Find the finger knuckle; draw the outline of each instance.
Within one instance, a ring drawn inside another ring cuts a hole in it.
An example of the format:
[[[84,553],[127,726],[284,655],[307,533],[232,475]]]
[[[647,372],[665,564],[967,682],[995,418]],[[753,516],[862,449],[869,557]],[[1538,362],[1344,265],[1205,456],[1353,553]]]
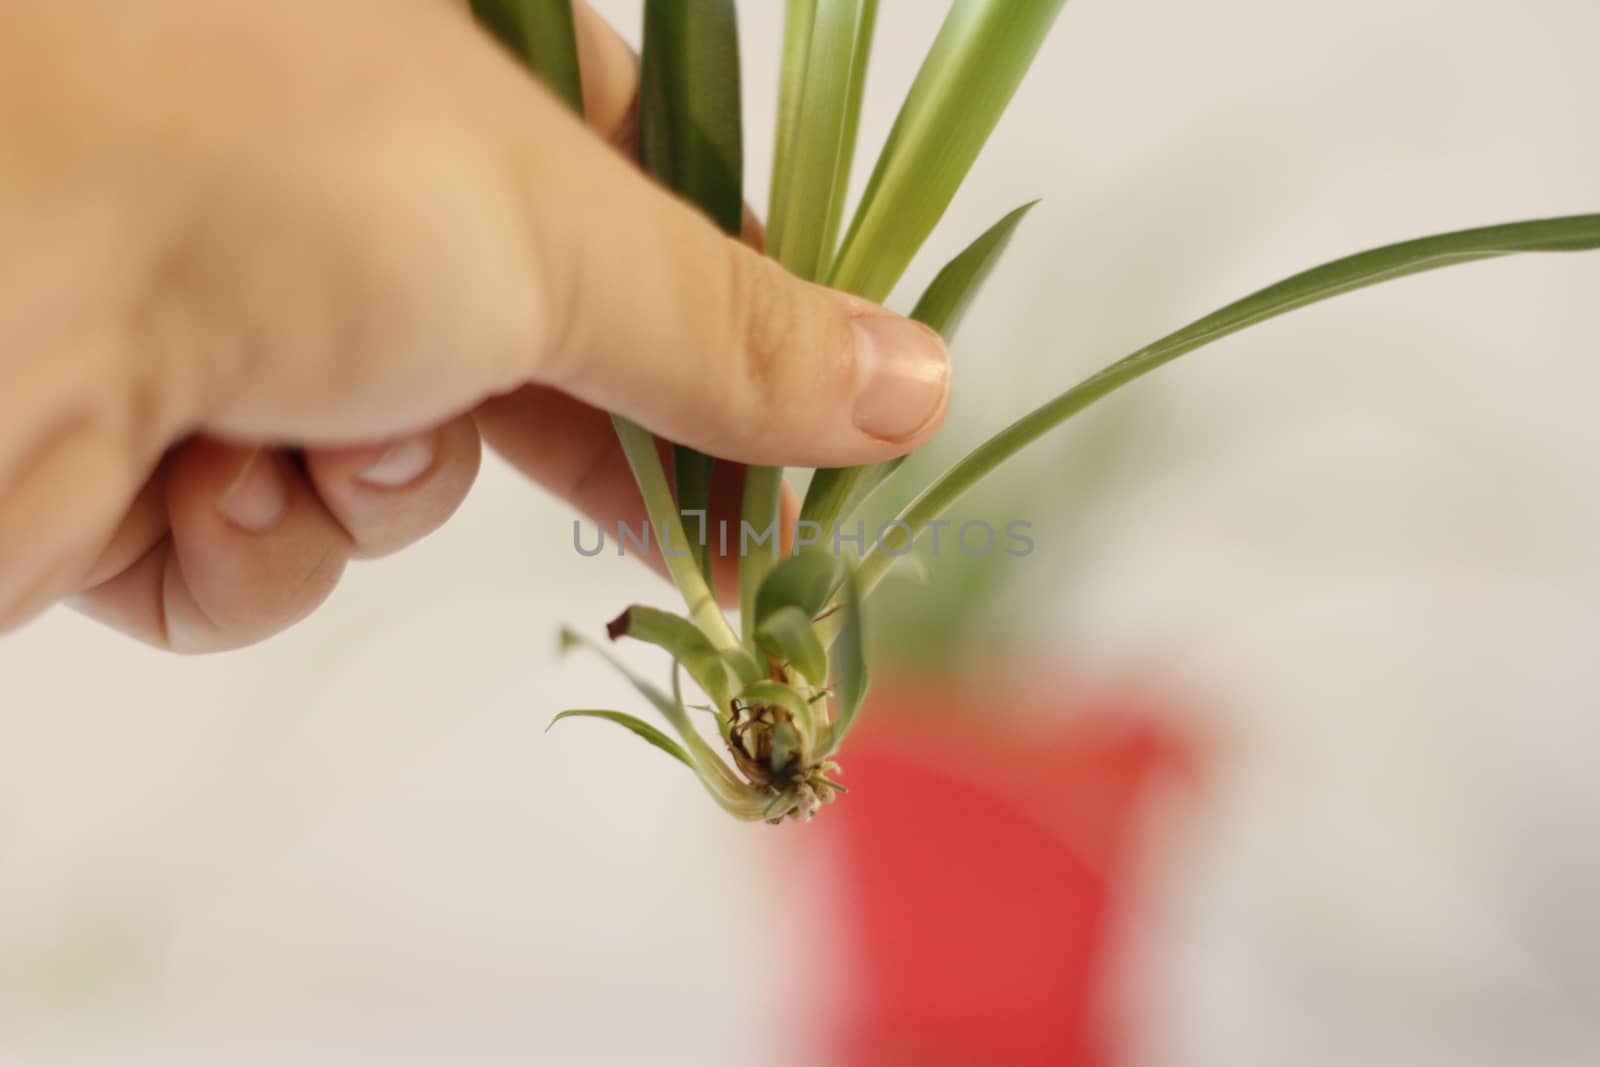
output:
[[[757,399],[771,397],[787,384],[792,370],[788,356],[796,347],[808,325],[789,295],[789,280],[778,265],[730,242],[732,270],[731,305],[735,318],[734,333],[741,362],[741,377],[749,395]]]

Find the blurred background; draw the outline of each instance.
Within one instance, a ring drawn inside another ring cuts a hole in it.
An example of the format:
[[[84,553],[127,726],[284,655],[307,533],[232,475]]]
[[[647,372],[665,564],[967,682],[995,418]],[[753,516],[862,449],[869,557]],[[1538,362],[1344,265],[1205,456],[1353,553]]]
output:
[[[1038,550],[1029,558],[969,563],[945,553],[877,624],[882,666],[858,748],[845,759],[852,794],[807,828],[734,825],[659,753],[591,723],[542,732],[564,706],[634,706],[618,681],[586,660],[555,661],[557,626],[599,627],[630,600],[672,605],[671,589],[624,560],[576,557],[566,510],[492,463],[455,523],[403,557],[354,569],[327,608],[286,636],[240,654],[185,661],[145,651],[61,610],[0,641],[0,1064],[746,1064],[1569,1065],[1600,1063],[1600,709],[1599,256],[1515,259],[1443,272],[1343,298],[1224,342],[1129,390],[1029,454],[971,507],[1032,521]],[[941,229],[900,292],[898,307],[970,238],[1016,204],[1043,195],[957,344],[958,406],[930,468],[1096,367],[1252,288],[1367,245],[1476,224],[1596,210],[1600,178],[1600,8],[1592,0],[1074,1]],[[883,0],[856,187],[939,23],[944,4]],[[782,4],[743,3],[751,198],[764,202]],[[635,41],[638,0],[598,4]]]

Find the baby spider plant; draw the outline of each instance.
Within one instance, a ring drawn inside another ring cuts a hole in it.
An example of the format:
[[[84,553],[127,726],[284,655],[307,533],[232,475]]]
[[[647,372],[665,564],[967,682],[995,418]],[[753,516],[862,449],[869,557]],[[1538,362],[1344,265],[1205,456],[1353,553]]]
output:
[[[1600,214],[1503,224],[1415,239],[1338,259],[1259,290],[1135,351],[1012,423],[927,486],[852,559],[841,556],[837,537],[780,557],[775,531],[784,470],[752,467],[745,474],[740,542],[753,530],[756,547],[740,551],[737,630],[712,595],[708,537],[687,538],[683,516],[705,513],[713,458],[674,446],[670,480],[652,435],[619,417],[615,424],[687,614],[631,606],[608,625],[608,638],[654,644],[672,656],[671,683],[663,689],[629,671],[600,643],[566,630],[562,647],[585,644],[612,661],[664,719],[672,734],[622,711],[574,709],[556,716],[602,718],[621,725],[684,763],[726,811],[748,820],[807,819],[842,792],[835,760],[867,693],[862,603],[956,499],[1021,449],[1117,389],[1180,356],[1267,319],[1355,289],[1438,268],[1524,252],[1570,252],[1600,248]],[[878,6],[876,0],[788,0],[765,251],[793,273],[877,301],[885,299],[941,218],[1065,6],[1065,0],[953,0],[846,226],[845,202]],[[743,151],[739,54],[734,0],[645,0],[639,117],[641,164],[650,175],[696,206],[731,235],[740,229],[743,205]],[[582,107],[571,0],[473,0],[479,20],[574,108]],[[911,314],[949,338],[1029,209],[1012,209],[939,272]],[[898,468],[886,464],[813,472],[801,513],[805,532],[838,530]],[[686,673],[706,702],[687,703],[681,680]],[[704,733],[690,713],[707,713]]]

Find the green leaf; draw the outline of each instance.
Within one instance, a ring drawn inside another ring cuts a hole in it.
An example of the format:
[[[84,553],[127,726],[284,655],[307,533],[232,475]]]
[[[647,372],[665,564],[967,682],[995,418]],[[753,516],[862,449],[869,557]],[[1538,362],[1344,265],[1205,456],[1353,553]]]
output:
[[[741,527],[738,540],[741,617],[741,630],[747,642],[752,640],[759,617],[756,602],[756,594],[763,586],[769,574],[778,564],[783,533],[779,528],[784,475],[783,468],[750,466],[746,468],[741,509]],[[744,539],[748,529],[753,541],[747,546]],[[767,538],[766,543],[757,543],[759,538]]]
[[[791,810],[795,807],[797,802],[794,794],[790,791],[785,791],[773,796],[763,812],[764,821],[776,823]]]
[[[815,631],[811,616],[798,607],[791,606],[779,609],[762,621],[756,631],[757,644],[764,651],[798,671],[805,679],[818,686],[826,684],[827,655]]]
[[[844,112],[844,126],[841,132],[830,206],[822,231],[824,259],[818,263],[818,276],[823,275],[830,269],[844,215],[859,133],[859,122],[878,9],[878,0],[863,0],[858,22]]]
[[[649,174],[706,213],[726,233],[738,237],[743,225],[743,147],[739,45],[736,13],[732,0],[648,0],[646,5],[639,102],[641,163]],[[680,444],[673,447],[678,509],[685,514],[708,511],[712,458]],[[709,585],[712,577],[710,539],[700,536],[689,547]]]
[[[938,273],[920,298],[910,317],[935,330],[949,341],[959,329],[967,310],[1009,246],[1021,222],[1037,204],[1036,199],[1011,211],[971,243]]]
[[[648,0],[646,5],[639,102],[641,161],[648,173],[707,213],[727,234],[738,236],[743,222],[743,150],[739,46],[736,14],[732,0]]]
[[[765,799],[756,794],[728,766],[693,727],[682,704],[635,674],[605,648],[569,628],[564,628],[560,635],[560,647],[563,652],[582,647],[598,655],[617,671],[667,719],[679,736],[689,757],[688,762],[706,789],[723,808],[739,818],[756,819],[765,803]]]
[[[602,658],[620,674],[666,718],[686,743],[692,746],[694,738],[700,736],[694,731],[683,706],[655,686],[641,678],[603,647],[569,628],[564,628],[561,633],[561,650],[566,651],[581,647],[593,652]]]
[[[760,587],[755,599],[755,628],[788,606],[797,608],[808,618],[813,618],[822,611],[843,577],[843,565],[838,558],[824,551],[806,551],[786,559],[772,570]]]
[[[814,473],[803,503],[800,518],[801,523],[814,523],[826,533],[849,516],[899,468],[905,457],[866,466],[818,469]]]
[[[1013,210],[975,240],[942,269],[921,297],[911,317],[939,332],[948,341],[953,340],[967,309],[1008,247],[1019,224],[1039,201],[1034,201]],[[850,515],[904,463],[906,456],[864,467],[820,469],[813,476],[801,512],[801,521],[815,522],[826,531]]]
[[[654,530],[661,542],[660,548],[668,571],[684,600],[694,624],[719,648],[736,648],[739,643],[715,599],[705,576],[689,552],[690,540],[686,533],[652,433],[625,418],[613,414],[613,425],[643,499]]]
[[[628,608],[607,626],[608,636],[614,641],[626,636],[667,650],[719,707],[726,707],[734,688],[728,676],[729,667],[723,656],[694,624],[685,618],[649,607],[636,605]]]
[[[1006,108],[1063,7],[1066,0],[955,0],[896,120],[828,278],[831,285],[877,301],[884,300],[948,206]]]
[[[657,748],[669,754],[698,774],[698,769],[682,746],[652,725],[632,715],[618,711],[599,709],[573,709],[561,712],[552,720],[548,729],[563,720],[571,718],[589,718],[610,721],[629,730]]]
[[[695,518],[696,522],[692,532],[687,525],[685,530],[690,542],[688,548],[704,578],[708,588],[714,592],[713,555],[709,534],[710,512],[710,485],[715,462],[713,458],[684,445],[674,445],[672,450],[677,504],[681,519]]]
[[[772,743],[768,763],[769,767],[774,774],[781,774],[803,749],[799,731],[793,723],[780,723],[772,729]]]
[[[867,63],[877,8],[877,0],[791,0],[788,10],[779,109],[779,131],[767,235],[767,252],[794,274],[816,280],[827,271],[847,189]]]
[[[571,0],[472,0],[472,9],[478,20],[530,67],[544,83],[578,113],[583,114],[582,85]]]
[[[1520,253],[1589,251],[1600,248],[1600,213],[1497,225],[1415,239],[1351,255],[1295,275],[1234,302],[1121,359],[1028,414],[988,440],[927,487],[900,513],[899,520],[918,533],[970,488],[1006,460],[1065,421],[1125,385],[1187,353],[1266,320],[1342,294],[1427,271]],[[864,590],[871,590],[908,546],[901,530],[894,528],[868,552],[859,571]]]
[[[852,728],[866,695],[869,680],[866,658],[859,577],[852,571],[845,580],[839,607],[840,627],[833,649],[834,687],[838,710],[837,718],[828,732],[828,739],[819,756],[824,758],[837,751]]]
[[[748,685],[766,676],[768,672],[758,664],[755,658],[747,651],[741,647],[722,651],[722,655],[731,679],[739,686]]]

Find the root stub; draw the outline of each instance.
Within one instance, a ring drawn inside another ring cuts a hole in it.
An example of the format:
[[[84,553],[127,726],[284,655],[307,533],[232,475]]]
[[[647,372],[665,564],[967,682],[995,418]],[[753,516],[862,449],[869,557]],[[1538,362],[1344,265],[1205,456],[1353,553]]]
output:
[[[828,772],[837,772],[838,766],[831,761],[809,762],[807,749],[790,711],[778,705],[747,705],[735,700],[728,738],[728,749],[738,769],[752,784],[770,791],[773,799],[764,816],[769,823],[780,823],[786,818],[808,821],[824,803],[830,802],[845,788],[827,777]]]

